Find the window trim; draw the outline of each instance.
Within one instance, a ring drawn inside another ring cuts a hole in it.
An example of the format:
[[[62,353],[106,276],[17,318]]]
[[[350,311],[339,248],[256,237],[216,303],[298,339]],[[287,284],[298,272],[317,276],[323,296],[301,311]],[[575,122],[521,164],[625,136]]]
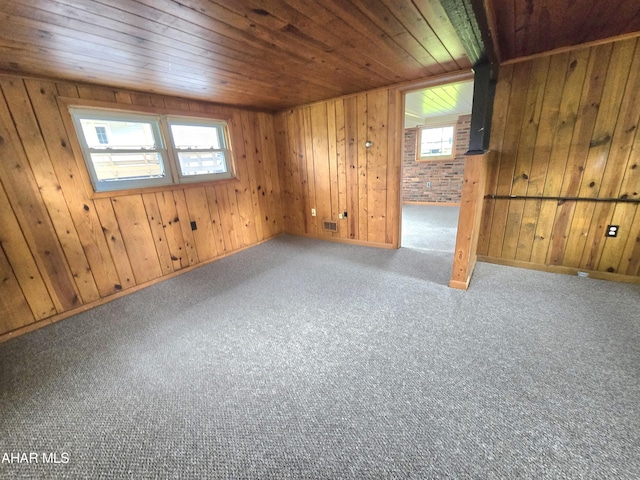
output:
[[[175,154],[175,163],[180,184],[207,181],[217,181],[234,177],[233,171],[230,167],[231,152],[228,128],[228,122],[223,120],[205,118],[191,117],[180,115],[167,115],[162,118],[167,127],[166,130],[167,134],[170,138],[171,147]],[[221,128],[221,140],[224,148],[214,149],[183,150],[178,148],[175,143],[171,129],[172,123],[194,126],[209,126],[214,125]],[[201,152],[208,151],[216,152],[221,151],[225,153],[225,164],[226,172],[215,174],[189,175],[183,175],[179,155],[181,151]]]
[[[457,120],[450,120],[452,121],[447,121],[421,125],[416,127],[418,132],[416,147],[416,162],[427,162],[438,161],[453,160],[456,155],[457,124]],[[441,127],[453,127],[453,132],[452,151],[450,155],[424,156],[421,155],[422,134],[425,129],[443,128]]]
[[[69,146],[88,195],[90,199],[107,198],[135,194],[140,194],[174,190],[197,186],[216,185],[239,182],[238,173],[233,145],[239,141],[233,131],[233,115],[223,107],[217,107],[211,111],[197,111],[163,108],[146,105],[136,105],[60,96],[56,99],[69,142]],[[93,183],[71,112],[72,108],[79,109],[121,113],[125,115],[159,116],[163,122],[162,117],[176,117],[196,120],[218,122],[225,124],[224,133],[229,156],[227,160],[227,173],[224,178],[195,178],[191,181],[172,181],[179,178],[178,172],[177,155],[173,149],[171,139],[167,138],[168,132],[166,124],[161,130],[162,141],[165,146],[168,157],[165,161],[165,171],[171,173],[172,182],[163,185],[129,186],[111,190],[96,190]],[[63,138],[63,147],[67,147]]]
[[[96,193],[109,192],[139,188],[148,188],[173,184],[169,163],[169,155],[162,134],[160,117],[155,115],[117,111],[113,111],[89,108],[70,107],[70,111],[81,150],[83,159],[89,175],[93,189]],[[132,153],[158,153],[163,173],[162,177],[134,178],[123,180],[99,180],[91,154],[104,152],[104,150],[92,148],[87,143],[81,123],[81,117],[94,117],[98,120],[136,121],[150,125],[156,144],[154,149],[117,149],[110,152],[123,154]]]

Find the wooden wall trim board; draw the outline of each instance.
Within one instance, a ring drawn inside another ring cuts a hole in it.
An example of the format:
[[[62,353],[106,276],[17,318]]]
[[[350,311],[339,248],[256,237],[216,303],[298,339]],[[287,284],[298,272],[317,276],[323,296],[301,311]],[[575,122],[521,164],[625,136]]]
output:
[[[495,151],[480,155],[470,155],[466,157],[460,209],[452,273],[449,286],[453,288],[466,290],[471,280],[476,261],[476,254],[480,228],[488,158],[495,155]]]
[[[540,271],[559,274],[578,276],[579,273],[586,273],[588,278],[593,279],[612,281],[621,283],[640,284],[640,277],[606,272],[554,265],[545,265],[529,262],[515,260],[511,260],[489,257],[482,255],[477,255],[477,261],[487,263],[506,266]]]
[[[293,234],[291,235],[307,238],[347,244],[369,247],[385,249],[395,249],[396,247],[389,243],[372,242],[368,241],[354,240],[347,238],[341,238],[337,236],[328,237],[316,235],[301,233],[303,234]]]
[[[632,32],[612,37],[608,37],[575,45],[556,48],[552,50],[519,57],[510,59],[500,62],[500,66],[512,65],[518,63],[527,62],[538,58],[545,57],[572,52],[583,49],[589,49],[600,45],[613,43],[630,39],[634,39],[640,36],[640,32]]]
[[[122,297],[151,286],[163,281],[191,271],[257,245],[267,242],[276,237],[272,237],[263,240],[253,245],[242,247],[232,251],[207,260],[198,264],[189,266],[180,270],[173,271],[172,273],[136,285],[125,291],[121,291],[117,293],[94,301],[64,312],[50,316],[29,324],[23,326],[19,326],[5,333],[0,334],[0,344],[11,339],[29,332],[57,322],[104,304],[108,303]],[[20,301],[20,294],[13,297],[5,297],[4,295],[0,297],[0,305],[4,308],[6,302],[17,303]],[[4,273],[5,264],[4,257],[0,249],[0,275]]]
[[[0,285],[0,296],[12,299],[1,303],[0,335],[46,323],[46,318],[56,318],[170,276],[179,271],[208,262],[273,237],[283,232],[280,183],[276,162],[273,114],[189,100],[65,82],[0,75],[0,273],[4,281]],[[67,109],[69,103],[120,109],[134,109],[194,116],[208,116],[228,119],[237,173],[237,181],[175,186],[171,189],[126,191],[94,196]],[[190,230],[195,220],[198,230]]]

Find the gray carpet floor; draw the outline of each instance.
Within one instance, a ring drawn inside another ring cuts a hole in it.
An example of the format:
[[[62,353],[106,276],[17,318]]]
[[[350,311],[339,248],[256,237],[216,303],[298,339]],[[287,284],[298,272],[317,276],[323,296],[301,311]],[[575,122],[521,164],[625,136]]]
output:
[[[640,287],[479,263],[469,291],[449,290],[450,254],[413,249],[383,250],[284,236],[0,345],[0,454],[26,452],[67,454],[68,463],[0,463],[0,478],[379,479],[475,478],[479,479],[640,478]]]
[[[401,243],[402,247],[409,248],[453,253],[455,249],[459,208],[455,206],[421,205],[406,204],[402,206],[402,232]]]

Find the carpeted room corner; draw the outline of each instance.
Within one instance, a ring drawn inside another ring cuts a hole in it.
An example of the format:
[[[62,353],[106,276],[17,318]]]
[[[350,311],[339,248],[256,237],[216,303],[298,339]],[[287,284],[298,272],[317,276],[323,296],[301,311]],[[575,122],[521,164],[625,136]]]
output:
[[[283,236],[0,345],[1,431],[3,450],[68,453],[68,463],[1,465],[0,475],[12,478],[355,478],[636,478],[640,473],[640,422],[638,361],[640,357],[639,286],[479,263],[470,290],[463,292],[447,288],[450,254],[413,249],[384,250]],[[432,268],[419,268],[426,261]]]

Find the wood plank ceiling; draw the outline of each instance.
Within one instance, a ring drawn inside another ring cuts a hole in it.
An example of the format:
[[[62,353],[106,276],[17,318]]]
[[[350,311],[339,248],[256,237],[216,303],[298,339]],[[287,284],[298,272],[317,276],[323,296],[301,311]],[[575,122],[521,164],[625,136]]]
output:
[[[629,34],[633,34],[640,31],[640,2],[636,0],[609,0],[605,1],[583,0],[486,0],[486,7],[495,24],[500,61],[505,61],[549,51],[559,48],[577,45]]]
[[[397,83],[470,68],[470,62],[439,1],[385,0],[4,0],[0,5],[0,72],[52,77],[265,109],[275,110]]]

